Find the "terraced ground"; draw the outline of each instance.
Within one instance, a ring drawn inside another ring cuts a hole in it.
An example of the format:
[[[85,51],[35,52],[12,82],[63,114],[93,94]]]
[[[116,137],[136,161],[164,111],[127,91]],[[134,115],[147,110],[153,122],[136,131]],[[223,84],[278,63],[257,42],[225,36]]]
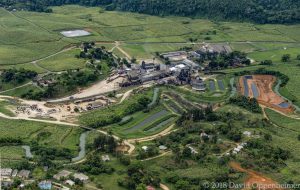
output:
[[[110,129],[116,134],[124,138],[134,138],[143,137],[151,135],[158,133],[164,129],[172,124],[175,120],[176,115],[174,115],[165,108],[163,106],[159,106],[148,112],[138,112],[126,117],[130,117],[131,119],[130,121],[124,124],[119,123],[109,126],[105,128]]]

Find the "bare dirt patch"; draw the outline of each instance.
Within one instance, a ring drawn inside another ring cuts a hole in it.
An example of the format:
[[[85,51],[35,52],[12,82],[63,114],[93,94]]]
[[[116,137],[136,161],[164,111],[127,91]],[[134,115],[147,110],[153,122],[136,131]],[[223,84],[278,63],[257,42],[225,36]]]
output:
[[[244,95],[252,98],[255,97],[258,101],[261,104],[265,106],[287,114],[294,112],[294,108],[288,103],[280,96],[273,91],[273,86],[276,81],[276,77],[275,77],[271,75],[252,75],[251,77],[247,76],[247,80],[245,83],[244,78],[246,76],[240,77],[239,82],[239,87],[240,93]]]
[[[259,173],[252,170],[242,168],[239,164],[235,162],[231,162],[230,165],[233,169],[247,174],[248,175],[244,182],[245,186],[246,187],[242,190],[247,190],[254,186],[258,187],[258,189],[263,190],[280,190],[282,189],[277,186],[279,186],[277,182],[276,182],[270,178],[267,177],[262,174]]]

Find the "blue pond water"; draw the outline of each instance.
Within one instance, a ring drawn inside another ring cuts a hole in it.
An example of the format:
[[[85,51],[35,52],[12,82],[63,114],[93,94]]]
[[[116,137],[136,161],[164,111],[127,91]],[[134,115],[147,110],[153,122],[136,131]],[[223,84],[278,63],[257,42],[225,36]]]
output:
[[[245,75],[243,78],[244,92],[244,96],[248,97],[249,95],[249,88],[247,83],[247,79]]]
[[[248,80],[249,79],[253,79],[253,76],[249,75],[247,75],[243,77]]]
[[[224,84],[222,80],[218,80],[218,85],[220,90],[224,91],[225,89]]]
[[[211,91],[215,91],[216,90],[215,83],[214,81],[209,81],[209,86]]]
[[[259,92],[255,83],[253,83],[252,82],[251,87],[253,94],[254,98],[257,98],[259,96]]]
[[[283,102],[277,105],[280,107],[283,108],[288,108],[290,106],[289,103],[285,102]]]

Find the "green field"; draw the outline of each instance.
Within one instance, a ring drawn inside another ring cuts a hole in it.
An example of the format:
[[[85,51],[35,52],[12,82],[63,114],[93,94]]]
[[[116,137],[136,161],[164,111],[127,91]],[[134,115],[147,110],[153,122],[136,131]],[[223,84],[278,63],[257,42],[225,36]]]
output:
[[[251,41],[251,44],[247,43],[241,44],[232,44],[234,49],[242,49],[249,51],[266,48],[260,47],[261,43],[272,44],[280,43],[287,45],[300,42],[299,25],[259,25],[248,23],[226,22],[214,22],[204,19],[194,19],[182,17],[160,17],[126,12],[104,11],[99,12],[99,8],[95,7],[90,8],[72,5],[68,6],[53,7],[54,14],[21,11],[12,13],[0,8],[0,13],[2,21],[0,35],[0,65],[11,65],[24,63],[39,59],[58,52],[67,46],[84,41],[109,41],[142,42],[147,44],[124,44],[123,48],[135,57],[151,57],[154,52],[159,52],[176,50],[185,44],[150,44],[154,42],[188,42],[190,38],[197,38],[199,42],[207,41],[210,42],[241,42]],[[72,38],[66,38],[60,34],[60,30],[85,29],[89,30],[92,34],[91,36]],[[69,61],[62,58],[61,65],[50,69],[66,69]],[[49,69],[49,61],[58,62],[60,58],[59,56],[39,64]],[[205,40],[208,36],[212,40]],[[39,70],[42,68],[34,68]]]
[[[34,85],[30,84],[19,88],[13,89],[10,90],[2,93],[0,93],[2,95],[12,96],[17,97],[22,97],[20,96],[27,92],[31,90],[34,92],[38,92],[42,90],[43,89],[41,89]]]
[[[0,138],[8,137],[15,138],[21,138],[25,143],[29,143],[34,140],[38,142],[41,145],[48,147],[56,147],[67,148],[71,150],[74,154],[77,154],[79,140],[79,136],[82,131],[79,129],[67,126],[62,126],[37,122],[18,120],[11,120],[0,118]]]
[[[273,175],[281,181],[288,179],[292,180],[296,182],[300,182],[299,179],[300,174],[299,172],[300,168],[299,163],[300,156],[299,158],[300,152],[300,142],[297,138],[300,133],[300,120],[298,120],[286,117],[280,114],[269,109],[267,109],[266,112],[268,116],[272,122],[279,126],[280,127],[274,127],[273,131],[272,129],[273,135],[272,133],[273,137],[272,143],[275,145],[291,151],[293,155],[293,158],[288,160],[287,163],[287,167],[283,169],[278,173],[274,173]]]
[[[295,60],[297,56],[300,52],[300,47],[291,47],[291,48],[284,46],[286,47],[282,47],[279,49],[271,50],[254,52],[250,53],[249,56],[250,57],[255,60],[257,61],[270,60],[277,63],[282,61],[281,60],[282,55],[286,54],[290,54],[291,55],[291,59]]]
[[[0,113],[2,113],[8,116],[11,116],[12,117],[16,115],[11,111],[10,110],[8,107],[9,107],[10,103],[8,101],[4,100],[0,100]]]
[[[37,64],[41,67],[47,69],[45,70],[54,71],[61,71],[75,69],[80,69],[85,67],[85,60],[83,59],[75,58],[75,55],[79,55],[80,51],[79,49],[73,49],[68,51],[60,53],[54,56],[38,62]]]
[[[146,43],[142,44],[125,44],[121,46],[122,49],[130,55],[134,56],[135,58],[142,59],[151,59],[157,56],[154,54],[157,52],[161,53],[165,52],[176,51],[183,47],[188,46],[190,47],[190,45],[184,45],[168,43],[160,44],[149,44]],[[118,51],[116,54],[118,55]]]
[[[1,146],[0,149],[1,154],[2,158],[3,159],[7,160],[11,159],[14,160],[12,159],[18,160],[22,159],[23,156],[25,156],[25,152],[23,148],[20,146]]]

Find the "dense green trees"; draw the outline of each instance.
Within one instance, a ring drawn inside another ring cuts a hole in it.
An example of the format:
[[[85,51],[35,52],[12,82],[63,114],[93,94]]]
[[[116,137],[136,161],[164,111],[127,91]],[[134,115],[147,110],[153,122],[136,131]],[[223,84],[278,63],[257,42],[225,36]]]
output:
[[[259,104],[255,98],[248,98],[244,96],[235,96],[237,97],[232,97],[229,99],[229,103],[237,105],[246,109],[252,112],[257,113],[261,113],[262,111],[259,105]]]
[[[80,170],[78,171],[94,175],[98,175],[102,173],[105,173],[110,174],[114,172],[114,168],[111,167],[105,164],[104,163],[102,160],[100,155],[96,154],[91,154],[87,156],[86,162],[83,163],[75,167],[74,169]]]
[[[253,169],[254,166],[260,169],[270,170],[271,169],[276,169],[280,168],[283,164],[283,160],[284,161],[288,159],[292,156],[290,151],[282,149],[283,148],[272,146],[268,141],[261,139],[252,139],[247,142],[247,147],[245,150],[246,154],[244,156],[246,157],[242,163],[242,166],[245,167]]]
[[[262,60],[260,64],[263,65],[272,65],[273,64],[272,60],[264,60],[263,62]]]
[[[166,15],[175,15],[197,17],[212,18],[216,19],[244,20],[253,21],[259,23],[299,23],[300,19],[300,1],[296,0],[275,0],[271,1],[259,0],[221,0],[223,1],[215,0],[29,0],[25,1],[21,0],[0,0],[0,3],[6,7],[12,6],[9,8],[25,8],[32,11],[49,12],[53,11],[47,6],[58,6],[66,4],[76,4],[88,6],[99,6],[104,5],[107,10],[116,10],[129,11],[163,16]]]
[[[1,80],[4,82],[8,83],[10,82],[15,84],[19,84],[27,80],[28,79],[32,79],[37,76],[37,73],[34,71],[26,70],[22,68],[23,69],[12,69],[4,70],[1,75]]]
[[[96,138],[95,139],[93,145],[96,150],[103,151],[109,153],[114,153],[117,146],[117,142],[116,141],[112,136],[100,135]]]
[[[221,0],[223,1],[215,0],[166,0],[162,1],[152,0],[115,0],[114,4],[117,9],[156,15],[176,15],[197,17],[197,16],[209,18],[221,19],[244,20],[249,20],[260,23],[286,23],[299,22],[300,18],[299,10],[300,2],[296,0],[277,0],[272,2],[260,0]]]
[[[158,173],[148,170],[147,167],[140,162],[134,162],[129,165],[127,169],[127,176],[123,179],[118,180],[118,184],[121,186],[126,188],[127,189],[144,189],[141,187],[145,187],[146,185],[150,185],[155,187],[159,187],[160,181],[161,181],[159,177]]]
[[[216,53],[212,53],[208,52],[201,57],[198,61],[202,62],[207,61],[209,61],[209,65],[208,63],[209,68],[213,70],[218,69],[224,69],[232,67],[241,65],[245,65],[247,66],[251,64],[251,62],[249,58],[248,60],[246,53],[241,52],[237,51],[234,51],[230,53],[222,53],[220,54]]]
[[[140,149],[138,150],[138,154],[136,158],[140,160],[151,157],[155,156],[159,154],[159,149],[157,147],[153,146],[146,146],[148,147],[147,150]]]
[[[0,138],[0,146],[11,145],[18,145],[23,143],[22,139],[20,137],[16,138],[8,137],[3,137],[5,138]]]
[[[131,102],[127,104],[122,109],[121,113],[118,113],[114,111],[110,113],[106,116],[102,115],[104,116],[97,118],[96,117],[94,122],[89,122],[91,123],[87,125],[90,127],[95,128],[105,126],[111,124],[120,122],[122,119],[124,117],[133,113],[147,109],[147,105],[151,102],[151,99],[150,98],[143,95],[140,96],[140,97],[136,99],[138,101],[136,102]],[[125,123],[121,123],[121,125],[123,124]]]

